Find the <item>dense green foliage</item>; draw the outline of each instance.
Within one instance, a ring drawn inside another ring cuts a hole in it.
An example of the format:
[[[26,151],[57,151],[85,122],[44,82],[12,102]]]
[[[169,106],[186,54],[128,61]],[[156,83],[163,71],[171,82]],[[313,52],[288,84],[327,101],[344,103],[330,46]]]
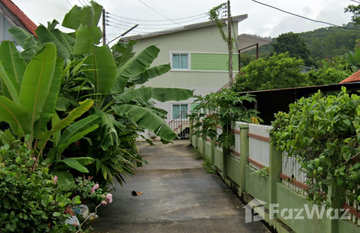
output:
[[[285,53],[289,53],[290,56],[295,58],[302,59],[304,62],[305,66],[310,66],[314,65],[314,61],[313,63],[311,56],[310,58],[310,51],[307,46],[304,40],[298,34],[291,32],[287,33],[286,33],[279,35],[274,43],[272,43],[273,48],[273,52],[278,54]]]
[[[149,129],[165,141],[171,141],[177,137],[164,120],[164,111],[154,107],[151,98],[162,102],[172,100],[177,101],[186,99],[192,96],[192,91],[174,88],[135,88],[136,84],[141,84],[170,70],[169,64],[148,68],[156,58],[160,50],[155,46],[150,46],[137,54],[132,53],[134,42],[116,44],[111,48],[107,45],[101,46],[100,41],[102,33],[98,25],[102,6],[92,1],[90,6],[80,7],[74,6],[64,18],[62,25],[74,31],[66,34],[55,27],[59,24],[55,20],[46,27],[41,24],[36,30],[37,38],[17,27],[9,31],[25,51],[19,53],[12,42],[2,42],[0,53],[0,75],[3,95],[0,97],[2,114],[0,120],[8,123],[13,133],[20,137],[30,133],[28,148],[34,150],[34,156],[39,162],[46,158],[53,173],[57,175],[61,181],[84,174],[90,174],[97,181],[103,184],[112,183],[114,179],[122,183],[124,173],[134,174],[134,167],[145,162],[137,155],[135,140],[138,136],[137,132]]]
[[[236,82],[232,89],[238,92],[273,89],[293,87],[306,86],[308,85],[307,79],[306,75],[301,73],[301,65],[303,65],[303,60],[295,58],[289,56],[289,54],[275,54],[267,59],[261,58],[257,60],[252,62],[244,68],[244,73],[236,78]]]
[[[23,143],[19,141],[14,141],[11,146],[7,143],[0,148],[0,232],[6,232],[69,232],[72,228],[65,224],[65,220],[70,216],[66,211],[67,207],[75,204],[79,204],[79,196],[69,199],[71,193],[62,191],[53,179],[53,175],[49,174],[49,170],[44,164],[40,164],[33,169],[35,162],[32,158],[32,151],[26,149]]]
[[[352,20],[356,25],[360,25],[360,4],[356,5],[354,5],[352,4],[345,8],[345,12],[349,12],[353,13]]]
[[[291,33],[299,36],[305,43],[307,47],[310,51],[310,55],[311,59],[314,63],[313,65],[316,67],[322,67],[322,60],[330,61],[337,56],[341,56],[345,54],[353,51],[356,46],[356,42],[360,37],[358,32],[359,26],[355,27],[350,23],[344,26],[349,28],[354,27],[353,29],[348,29],[337,27],[331,27],[321,28],[311,31],[300,33]],[[265,58],[271,56],[274,52],[273,45],[277,43],[278,38],[273,38],[272,43],[260,47],[259,50],[260,57]],[[246,59],[242,65],[242,67],[246,66],[250,61],[256,60],[255,50],[250,50],[241,54]],[[289,50],[289,52],[297,47],[294,47]]]
[[[309,98],[302,98],[293,104],[291,104],[289,113],[280,112],[276,115],[276,119],[273,123],[273,141],[280,151],[287,152],[289,156],[297,156],[302,167],[308,178],[307,183],[309,185],[308,196],[317,203],[325,203],[328,198],[336,198],[327,195],[329,186],[333,180],[346,191],[346,195],[352,203],[355,201],[360,201],[360,190],[357,188],[360,183],[360,165],[359,161],[360,143],[360,97],[357,95],[350,95],[346,93],[346,89],[344,87],[342,92],[337,95],[329,95],[325,96],[320,92]]]
[[[235,144],[235,138],[230,129],[230,124],[236,121],[252,122],[252,118],[256,118],[257,111],[252,109],[247,109],[243,106],[245,102],[255,102],[256,100],[250,95],[240,95],[233,91],[228,89],[224,89],[216,93],[211,93],[203,97],[197,95],[197,99],[193,102],[197,104],[191,115],[191,119],[195,120],[194,129],[195,129],[194,134],[202,137],[204,140],[208,137],[212,139],[217,139],[218,146],[222,146],[226,149]],[[222,134],[218,135],[216,128],[218,125],[226,129]]]
[[[1,151],[0,162],[1,167],[0,188],[8,197],[1,199],[0,210],[6,210],[0,217],[0,231],[19,229],[19,232],[29,232],[29,223],[34,225],[34,232],[45,232],[52,227],[62,227],[67,216],[63,215],[65,208],[73,206],[81,200],[105,204],[112,201],[111,194],[104,195],[101,188],[113,183],[115,179],[121,183],[125,181],[123,176],[127,174],[133,175],[135,166],[141,166],[144,161],[137,153],[136,140],[138,133],[147,129],[152,131],[166,143],[178,137],[165,122],[166,111],[155,107],[152,99],[162,102],[186,100],[194,94],[192,90],[173,88],[142,88],[135,89],[135,85],[140,85],[149,80],[170,71],[170,64],[150,67],[160,51],[156,46],[151,46],[136,54],[131,51],[135,42],[118,43],[111,48],[100,43],[102,33],[98,24],[103,7],[92,1],[90,6],[79,7],[74,5],[61,24],[72,31],[68,34],[56,28],[58,22],[55,20],[46,26],[40,25],[36,30],[37,38],[18,27],[10,28],[10,33],[24,50],[20,53],[13,42],[3,41],[0,47],[0,81],[1,85],[0,102],[0,140],[4,145],[12,145],[12,137],[27,148],[12,152],[11,146]],[[22,209],[26,210],[26,214],[18,213]],[[7,182],[13,182],[13,187]],[[56,177],[54,181],[49,178]]]
[[[317,70],[312,70],[306,74],[308,78],[308,85],[316,85],[336,84],[338,83],[346,78],[351,75],[351,72],[350,72],[343,70],[339,70],[334,68],[328,67],[330,68],[321,68]]]

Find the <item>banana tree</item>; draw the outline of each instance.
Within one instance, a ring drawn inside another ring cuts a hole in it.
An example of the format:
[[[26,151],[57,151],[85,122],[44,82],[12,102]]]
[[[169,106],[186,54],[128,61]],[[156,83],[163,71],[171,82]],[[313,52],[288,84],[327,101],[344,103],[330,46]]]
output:
[[[44,45],[42,51],[33,57],[27,64],[20,55],[13,42],[7,41],[2,41],[0,48],[0,78],[3,95],[0,95],[0,121],[7,122],[13,134],[24,139],[29,149],[34,151],[34,158],[38,161],[43,154],[45,147],[51,140],[54,148],[64,148],[80,136],[89,133],[90,129],[95,130],[98,126],[95,119],[85,118],[81,121],[87,121],[87,130],[77,126],[79,123],[71,125],[75,120],[83,115],[93,105],[93,101],[89,99],[81,103],[64,118],[60,120],[57,116],[55,109],[57,99],[60,89],[60,82],[63,71],[63,60],[57,57],[57,50],[55,45],[50,43]],[[66,134],[59,135],[60,131],[66,128],[65,132],[72,130],[73,139]],[[52,129],[48,131],[48,124],[52,121],[53,125]],[[78,169],[82,169],[82,166],[72,166],[72,168]],[[53,140],[57,134],[58,140]],[[61,157],[57,156],[60,162]]]
[[[57,21],[50,22],[47,27],[40,25],[36,31],[38,38],[34,38],[18,28],[12,29],[11,33],[21,46],[26,47],[25,51],[19,55],[27,63],[31,55],[42,49],[49,43],[56,47],[58,53],[58,57],[64,60],[63,65],[64,74],[60,80],[61,90],[54,107],[59,111],[69,111],[78,105],[76,104],[88,98],[94,103],[89,112],[89,117],[95,116],[99,127],[95,129],[80,141],[80,143],[87,143],[88,151],[81,150],[73,145],[69,148],[60,147],[56,150],[50,150],[57,159],[65,149],[67,156],[75,157],[80,154],[89,154],[96,160],[96,173],[102,170],[104,178],[111,172],[108,168],[111,164],[106,168],[104,164],[109,161],[110,157],[120,154],[124,157],[141,162],[140,158],[133,154],[129,155],[136,145],[134,141],[137,130],[150,129],[165,141],[170,141],[178,137],[163,120],[164,112],[155,108],[148,102],[152,99],[163,101],[173,100],[177,101],[187,99],[192,96],[193,91],[174,88],[169,89],[134,87],[171,70],[169,64],[151,67],[152,62],[157,58],[160,50],[155,46],[151,46],[137,54],[132,53],[132,48],[135,42],[130,42],[126,44],[119,43],[111,48],[107,45],[103,46],[100,43],[102,33],[98,24],[103,7],[92,1],[90,6],[81,7],[75,6],[65,16],[61,26],[71,29],[73,33],[65,33],[56,29]],[[120,173],[123,168],[130,171],[131,167],[127,164],[120,169],[113,169]],[[65,140],[59,140],[59,135],[54,135],[57,142],[69,142]],[[149,121],[144,121],[141,117],[146,117]],[[78,152],[72,154],[72,150]]]

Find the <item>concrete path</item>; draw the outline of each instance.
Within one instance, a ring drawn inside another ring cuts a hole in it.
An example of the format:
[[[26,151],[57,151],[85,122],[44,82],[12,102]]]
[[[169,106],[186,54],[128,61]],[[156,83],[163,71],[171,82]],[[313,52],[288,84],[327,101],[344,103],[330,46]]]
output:
[[[113,195],[114,202],[98,209],[100,218],[90,222],[94,232],[109,233],[121,232],[138,233],[171,233],[175,232],[184,233],[227,233],[238,232],[245,233],[270,232],[263,226],[261,222],[245,223],[245,211],[241,202],[237,196],[233,194],[217,175],[207,173],[201,166],[202,160],[195,159],[195,155],[191,152],[192,148],[187,140],[180,140],[171,145],[163,145],[157,142],[155,148],[144,143],[139,146],[141,156],[150,163],[137,170],[137,174],[122,187],[118,185]],[[131,191],[140,191],[144,194],[140,196],[132,196]]]

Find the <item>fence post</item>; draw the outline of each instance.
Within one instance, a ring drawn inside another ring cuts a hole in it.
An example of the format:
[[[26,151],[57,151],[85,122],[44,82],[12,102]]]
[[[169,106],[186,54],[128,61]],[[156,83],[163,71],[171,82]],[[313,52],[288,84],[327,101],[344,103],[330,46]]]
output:
[[[332,178],[331,186],[330,187],[328,193],[328,195],[330,199],[330,207],[334,212],[331,214],[333,215],[335,211],[339,211],[339,218],[340,218],[342,214],[340,211],[343,207],[342,207],[345,202],[345,198],[346,194],[344,188],[342,187],[337,186],[337,182],[335,178]],[[338,233],[339,231],[338,226],[341,219],[333,218],[335,219],[330,219],[331,229],[331,233]]]
[[[223,147],[223,177],[226,184],[227,178],[227,173],[228,175],[227,169],[228,171],[228,163],[227,165],[228,156],[230,156],[230,148],[227,148]],[[231,131],[231,123],[228,123],[223,126],[223,134],[229,134]]]
[[[282,171],[282,153],[276,149],[276,147],[272,141],[272,133],[270,133],[270,165],[269,169],[270,191],[270,196],[269,201],[270,199],[270,204],[277,204],[277,184],[282,182],[281,181],[280,175]],[[275,214],[269,213],[273,215],[269,218],[275,218],[276,216]]]
[[[216,164],[215,163],[215,150],[216,142],[216,138],[215,138],[211,140],[211,155],[210,160],[212,165]]]
[[[240,129],[240,175],[240,189],[241,195],[244,190],[245,192],[246,175],[246,171],[248,163],[249,151],[249,139],[248,135],[249,129],[249,124],[241,124],[239,125]]]
[[[193,120],[191,120],[189,119],[190,134],[189,139],[190,137],[190,142],[193,146],[192,138],[193,132]]]

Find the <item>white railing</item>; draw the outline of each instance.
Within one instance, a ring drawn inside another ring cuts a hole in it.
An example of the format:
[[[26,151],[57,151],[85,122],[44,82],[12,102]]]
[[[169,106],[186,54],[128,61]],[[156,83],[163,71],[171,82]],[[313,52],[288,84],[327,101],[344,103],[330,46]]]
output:
[[[282,172],[281,176],[283,184],[293,190],[302,194],[306,196],[306,192],[307,186],[305,183],[307,179],[306,175],[305,173],[301,171],[301,165],[298,160],[298,157],[295,156],[289,157],[286,152],[283,153],[282,166]]]
[[[249,164],[256,169],[260,169],[264,166],[269,168],[270,155],[269,132],[272,128],[271,126],[260,125],[254,124],[249,124],[249,135],[248,133],[249,139]],[[253,162],[258,162],[256,163]]]

